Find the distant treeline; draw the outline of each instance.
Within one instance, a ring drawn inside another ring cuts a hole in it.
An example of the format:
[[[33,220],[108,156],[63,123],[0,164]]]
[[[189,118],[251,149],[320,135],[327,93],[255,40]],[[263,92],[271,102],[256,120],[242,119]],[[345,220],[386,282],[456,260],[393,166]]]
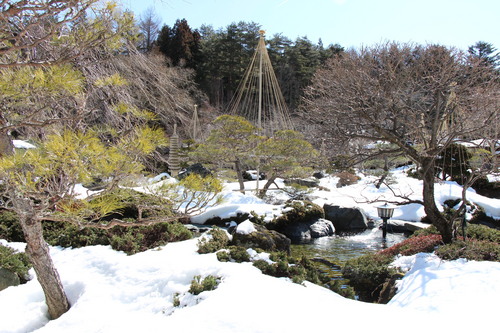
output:
[[[172,65],[193,69],[195,73],[195,81],[201,90],[207,95],[212,106],[222,109],[232,98],[241,80],[255,50],[259,37],[260,25],[253,22],[244,22],[234,23],[216,30],[211,26],[204,25],[198,29],[192,29],[186,20],[177,20],[173,27],[165,25],[159,30],[158,37],[155,43],[160,52],[169,58]],[[298,106],[303,88],[307,86],[316,70],[328,58],[343,52],[344,48],[337,44],[325,47],[320,40],[316,45],[306,37],[301,37],[293,41],[280,34],[265,37],[269,55],[283,94],[288,105],[292,111]]]

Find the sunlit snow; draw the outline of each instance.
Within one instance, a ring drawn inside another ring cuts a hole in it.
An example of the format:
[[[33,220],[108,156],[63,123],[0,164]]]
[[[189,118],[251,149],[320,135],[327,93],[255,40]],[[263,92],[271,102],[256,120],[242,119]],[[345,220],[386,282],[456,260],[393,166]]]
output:
[[[10,287],[0,292],[0,333],[38,332],[84,333],[141,332],[333,332],[337,331],[394,332],[494,332],[498,327],[496,302],[500,297],[500,263],[487,262],[443,261],[432,254],[418,254],[414,256],[395,258],[395,264],[409,272],[398,284],[398,293],[388,305],[374,305],[346,299],[324,288],[308,283],[296,284],[285,278],[275,278],[263,274],[250,263],[219,262],[214,254],[197,254],[197,238],[129,256],[105,246],[94,246],[77,249],[51,248],[51,252],[72,306],[70,310],[57,320],[48,321],[42,291],[36,279],[16,287]],[[336,177],[321,179],[321,186],[330,190],[318,190],[310,194],[318,204],[329,203],[347,207],[359,206],[372,218],[378,220],[373,199],[394,200],[393,192],[384,187],[377,191],[370,177],[363,177],[359,184],[336,189]],[[207,211],[197,219],[202,222],[209,216],[222,215],[230,217],[231,213],[256,211],[268,216],[280,213],[278,205],[265,204],[249,192],[246,196],[233,190],[237,184],[226,184],[225,205]],[[421,182],[407,177],[402,169],[393,174],[397,182],[393,190],[417,199],[421,197]],[[222,279],[217,289],[194,296],[188,293],[191,280],[198,275],[213,275]],[[500,200],[488,199],[469,190],[468,199],[483,207],[492,216],[500,218]],[[456,183],[444,182],[437,185],[436,200],[440,203],[449,198],[461,197],[461,189]],[[420,205],[410,205],[396,210],[394,219],[416,221],[424,214]],[[242,233],[252,231],[251,222],[247,221],[238,228]],[[23,252],[25,244],[1,242]],[[268,259],[264,254],[249,250],[250,254]],[[180,306],[174,308],[174,298],[178,299]],[[275,191],[276,196],[283,195]]]

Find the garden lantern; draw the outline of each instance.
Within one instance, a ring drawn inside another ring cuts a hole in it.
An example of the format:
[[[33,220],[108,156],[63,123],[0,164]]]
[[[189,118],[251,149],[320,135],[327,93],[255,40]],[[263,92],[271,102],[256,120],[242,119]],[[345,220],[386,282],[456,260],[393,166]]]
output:
[[[382,225],[383,236],[384,240],[386,238],[387,230],[387,220],[391,218],[393,216],[394,210],[397,206],[389,205],[388,203],[384,203],[386,204],[377,207],[378,216],[383,219],[383,227]]]

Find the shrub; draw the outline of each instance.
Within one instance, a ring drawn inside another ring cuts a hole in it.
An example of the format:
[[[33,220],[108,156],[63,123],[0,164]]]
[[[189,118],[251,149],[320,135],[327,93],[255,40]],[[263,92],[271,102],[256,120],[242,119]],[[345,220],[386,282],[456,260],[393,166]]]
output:
[[[218,251],[216,254],[218,261],[223,262],[227,262],[231,261],[230,253],[229,252],[225,250],[220,250],[222,251]]]
[[[396,269],[389,266],[393,259],[393,255],[381,254],[368,254],[347,261],[342,269],[342,273],[343,277],[349,280],[349,284],[354,288],[359,296],[360,300],[371,302],[378,299],[378,296],[375,292],[377,288],[397,273]]]
[[[359,180],[360,178],[353,173],[349,172],[339,172],[341,173],[337,173],[336,176],[339,177],[338,184],[337,182],[337,187],[349,186],[350,185],[356,184]]]
[[[110,245],[110,232],[111,231],[97,228],[80,228],[75,224],[58,221],[42,221],[44,237],[48,244],[54,246],[71,247],[76,248],[93,245]]]
[[[211,236],[208,238],[203,237],[199,239],[198,244],[198,253],[202,254],[209,253],[213,253],[225,248],[229,242],[229,238],[226,232],[218,227],[215,227],[207,233]]]
[[[192,233],[183,224],[176,222],[173,223],[167,222],[157,223],[145,226],[115,226],[109,230],[109,234],[111,237],[110,243],[113,249],[126,252],[128,254],[132,254],[167,244],[167,243],[180,241],[192,238]]]
[[[138,225],[126,226],[118,225],[108,229],[103,229],[96,227],[88,227],[81,229],[74,224],[61,222],[44,222],[44,237],[50,245],[76,248],[93,245],[111,245],[113,249],[131,254],[164,245],[170,242],[180,241],[192,238],[192,233],[183,224],[176,222],[163,222],[142,226]]]
[[[215,290],[220,282],[220,278],[210,275],[209,275],[202,279],[200,275],[196,276],[195,276],[191,283],[190,287],[189,292],[194,295],[198,295],[204,291],[210,291]]]
[[[489,216],[485,213],[484,209],[477,207],[478,209],[475,210],[471,219],[469,222],[472,224],[481,224],[485,222],[495,227],[496,228],[500,228],[500,220],[497,220]]]
[[[413,233],[410,237],[410,238],[415,237],[430,235],[438,235],[440,234],[436,227],[434,225],[430,225],[429,227],[418,230]]]
[[[229,249],[229,254],[231,259],[234,261],[239,263],[244,262],[249,262],[250,260],[250,256],[246,250],[246,248],[239,246],[231,246]]]
[[[458,240],[450,244],[447,244],[438,248],[435,252],[439,257],[445,260],[453,260],[461,258],[464,258],[468,260],[483,261],[500,261],[500,244],[495,242],[476,240],[470,240],[468,241]]]
[[[228,262],[230,261],[239,263],[244,262],[249,262],[250,260],[250,256],[246,250],[246,248],[241,246],[231,246],[226,250],[218,251],[216,255],[217,255],[217,259],[222,262]]]
[[[428,252],[430,253],[434,251],[438,245],[442,244],[442,240],[441,235],[431,234],[429,235],[422,235],[414,237],[409,238],[387,249],[377,252],[381,255],[385,255],[394,256],[400,254],[405,256],[409,256],[417,253],[424,252]]]
[[[0,238],[2,238],[12,242],[24,242],[24,238],[22,230],[16,213],[6,210],[0,210]]]
[[[31,265],[26,254],[17,252],[12,248],[0,245],[0,267],[1,267],[14,273],[18,276],[22,284],[28,280],[28,272],[31,267]]]
[[[467,238],[472,238],[472,239],[489,241],[493,242],[500,243],[500,230],[495,229],[484,225],[472,224],[468,224],[466,228],[466,234]],[[459,231],[461,235],[461,230],[459,230]]]

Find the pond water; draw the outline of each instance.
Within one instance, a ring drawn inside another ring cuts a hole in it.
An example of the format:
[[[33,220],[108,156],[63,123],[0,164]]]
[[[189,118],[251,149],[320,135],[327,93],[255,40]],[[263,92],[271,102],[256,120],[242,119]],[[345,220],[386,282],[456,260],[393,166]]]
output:
[[[392,233],[388,233],[385,242],[382,237],[382,231],[377,228],[369,229],[361,233],[348,235],[337,235],[329,237],[323,237],[299,244],[293,244],[291,249],[293,257],[300,257],[304,255],[317,261],[324,259],[336,265],[329,265],[331,271],[329,273],[333,276],[340,276],[340,268],[347,260],[358,257],[365,254],[373,253],[382,249],[389,247],[402,241],[407,238],[404,234]]]

